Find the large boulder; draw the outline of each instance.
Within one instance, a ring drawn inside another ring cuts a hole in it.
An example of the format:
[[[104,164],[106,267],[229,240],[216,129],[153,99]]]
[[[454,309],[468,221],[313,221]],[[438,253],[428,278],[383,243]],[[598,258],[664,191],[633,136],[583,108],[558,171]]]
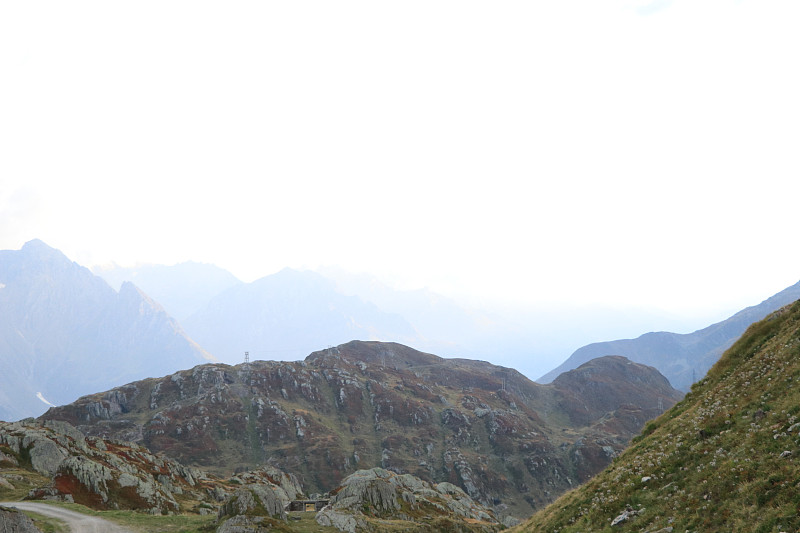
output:
[[[281,489],[280,491],[275,491],[277,496],[282,500],[284,508],[291,501],[295,499],[304,492],[302,485],[296,475],[286,473],[271,465],[266,465],[255,470],[237,474],[232,477],[242,485],[252,485],[263,484],[272,486]]]
[[[280,494],[281,488],[269,485],[248,485],[234,492],[224,503],[220,508],[219,517],[222,518],[240,515],[263,516],[285,519],[284,501]]]
[[[417,531],[434,531],[493,532],[503,528],[491,511],[477,503],[460,488],[450,483],[445,482],[434,485],[409,474],[399,474],[380,468],[356,471],[342,481],[342,485],[335,490],[328,505],[317,514],[316,519],[320,525],[331,526],[348,533],[355,533],[359,531],[378,531],[389,521],[396,520],[401,527]]]

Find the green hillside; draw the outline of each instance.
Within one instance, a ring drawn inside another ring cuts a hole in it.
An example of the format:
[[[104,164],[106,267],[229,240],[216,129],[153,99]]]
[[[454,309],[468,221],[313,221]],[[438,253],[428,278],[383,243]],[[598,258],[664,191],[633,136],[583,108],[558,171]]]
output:
[[[603,472],[578,489],[568,493],[517,528],[515,532],[573,532],[632,531],[649,533],[731,531],[763,533],[800,530],[800,386],[800,302],[795,302],[751,326],[683,400],[645,427],[642,435]]]

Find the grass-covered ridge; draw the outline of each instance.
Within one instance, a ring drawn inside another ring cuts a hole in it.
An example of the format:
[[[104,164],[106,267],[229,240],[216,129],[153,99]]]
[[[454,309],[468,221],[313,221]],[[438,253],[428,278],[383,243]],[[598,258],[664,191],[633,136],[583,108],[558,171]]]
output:
[[[602,473],[535,515],[515,531],[552,533],[620,531],[655,532],[671,526],[675,532],[740,531],[759,533],[800,530],[800,321],[800,302],[795,302],[750,327],[682,401],[645,427],[641,436]],[[612,528],[611,522],[627,508],[640,512]]]

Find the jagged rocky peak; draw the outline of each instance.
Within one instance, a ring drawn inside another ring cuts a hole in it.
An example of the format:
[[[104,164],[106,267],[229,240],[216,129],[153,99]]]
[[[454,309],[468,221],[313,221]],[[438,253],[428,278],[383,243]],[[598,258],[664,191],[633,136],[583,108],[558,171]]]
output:
[[[29,261],[35,261],[41,263],[51,263],[71,265],[76,264],[71,261],[60,251],[50,246],[38,239],[34,239],[25,243],[20,250],[23,256]]]

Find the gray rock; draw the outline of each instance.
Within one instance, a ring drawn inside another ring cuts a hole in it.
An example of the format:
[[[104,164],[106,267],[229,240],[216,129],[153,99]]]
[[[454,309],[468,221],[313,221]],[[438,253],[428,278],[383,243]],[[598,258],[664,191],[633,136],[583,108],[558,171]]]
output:
[[[359,471],[348,477],[342,488],[331,501],[331,505],[348,508],[360,507],[364,502],[374,507],[378,513],[395,511],[401,508],[398,498],[397,489],[395,484],[387,480],[391,476],[387,470],[375,469]]]
[[[12,466],[18,466],[18,462],[16,458],[10,455],[4,454],[4,453],[0,451],[0,463],[4,463],[4,462],[11,465]]]
[[[328,505],[319,512],[316,517],[317,523],[324,526],[331,526],[348,533],[363,530],[370,530],[379,527],[368,522],[368,517],[387,519],[410,520],[403,510],[403,505],[428,514],[426,518],[416,518],[417,523],[439,518],[474,520],[484,522],[488,531],[498,530],[501,526],[490,510],[474,502],[461,488],[446,482],[433,486],[429,483],[409,474],[397,474],[381,468],[374,468],[369,470],[360,470],[345,478]]]
[[[11,509],[4,507],[0,507],[0,533],[43,533],[37,528],[29,517],[16,509]]]
[[[62,462],[67,458],[68,454],[54,442],[39,432],[31,431],[27,431],[22,442],[22,447],[29,449],[30,457],[33,468],[38,472],[44,475],[53,476],[58,470]]]
[[[321,510],[316,516],[316,521],[319,525],[329,527],[334,527],[343,532],[350,533],[354,533],[359,524],[355,517],[351,514],[340,512],[327,507]]]
[[[639,515],[644,509],[634,510],[632,507],[628,506],[623,512],[612,520],[611,526],[618,526],[629,520],[631,518]]]
[[[220,518],[237,516],[238,515],[260,515],[266,512],[268,516],[276,518],[285,519],[286,515],[284,508],[284,503],[277,492],[272,486],[264,485],[249,485],[234,492],[223,504],[220,509],[219,514]]]

